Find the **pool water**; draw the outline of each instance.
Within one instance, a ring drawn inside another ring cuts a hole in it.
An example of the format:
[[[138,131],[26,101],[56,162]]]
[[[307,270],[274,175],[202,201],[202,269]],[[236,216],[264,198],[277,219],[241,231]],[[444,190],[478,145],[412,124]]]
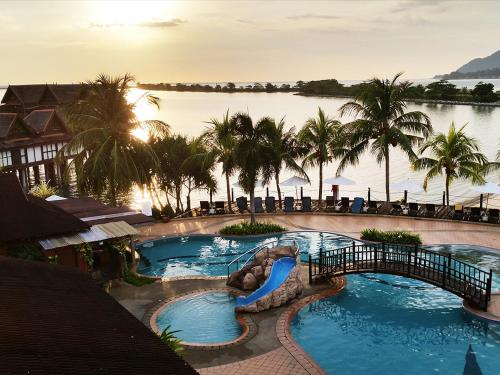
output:
[[[347,237],[330,233],[306,231],[302,232],[289,232],[277,235],[263,236],[248,238],[242,238],[215,236],[191,236],[167,238],[146,243],[140,245],[136,248],[142,257],[136,270],[140,273],[151,276],[169,277],[201,275],[210,276],[226,276],[228,271],[227,264],[240,255],[255,247],[278,240],[285,243],[295,240],[300,248],[303,261],[307,261],[309,254],[316,256],[321,248],[328,250],[352,245],[353,240]],[[243,256],[240,264],[246,261],[249,257]]]
[[[185,342],[207,344],[223,343],[238,338],[242,333],[242,328],[240,324],[236,319],[235,309],[235,297],[227,292],[208,292],[185,297],[170,305],[158,314],[156,321],[160,331],[170,325],[172,330],[179,330],[175,336]]]
[[[300,346],[329,374],[450,374],[485,375],[500,374],[500,325],[475,319],[462,309],[462,299],[437,287],[418,281],[396,276],[376,274],[348,275],[346,289],[338,295],[315,302],[299,311],[291,322],[291,333]]]

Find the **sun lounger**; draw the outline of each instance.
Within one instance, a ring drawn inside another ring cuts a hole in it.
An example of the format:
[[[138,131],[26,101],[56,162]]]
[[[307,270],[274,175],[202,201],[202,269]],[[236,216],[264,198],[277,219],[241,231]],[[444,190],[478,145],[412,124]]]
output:
[[[335,201],[333,196],[326,196],[326,210],[334,210],[335,208]]]
[[[481,212],[479,207],[472,207],[471,210],[470,214],[468,218],[469,221],[477,222],[481,220]]]
[[[255,197],[254,200],[254,205],[255,213],[263,213],[264,211],[262,204],[262,198],[260,197]]]
[[[346,213],[344,212],[349,212],[349,206],[350,208],[349,199],[348,197],[342,197],[341,199],[341,203],[339,208],[340,212]]]
[[[295,210],[294,207],[294,198],[292,197],[285,197],[284,200],[284,211],[287,212],[292,212]]]
[[[377,214],[378,212],[378,206],[377,201],[371,201],[368,203],[368,207],[367,212],[369,214]]]
[[[246,211],[248,211],[247,198],[243,196],[236,198],[236,202],[239,212],[242,213]]]
[[[500,213],[499,209],[490,209],[488,212],[488,222],[494,224],[498,224],[500,221],[500,217],[499,213]]]
[[[436,214],[436,209],[434,204],[426,204],[425,207],[424,216],[427,218],[434,218]]]
[[[402,208],[401,204],[392,204],[392,208],[390,212],[391,215],[402,215],[403,213],[403,206]]]
[[[200,201],[200,207],[201,213],[202,215],[206,214],[210,214],[209,213],[211,207],[209,202],[207,201]]]
[[[215,210],[217,214],[224,214],[226,212],[225,209],[225,202],[223,201],[216,201],[215,204]]]
[[[359,214],[362,213],[363,208],[364,204],[364,199],[360,197],[355,197],[353,203],[351,207],[351,212],[355,214]]]
[[[464,218],[464,210],[463,205],[459,204],[455,204],[454,209],[453,215],[452,216],[452,220],[463,220]]]
[[[276,211],[275,200],[275,198],[273,197],[266,197],[265,200],[266,212],[271,213]]]
[[[408,206],[408,216],[410,216],[414,217],[418,216],[419,208],[418,204],[416,203],[409,203]]]
[[[302,197],[302,211],[305,212],[311,212],[312,210],[311,197]]]

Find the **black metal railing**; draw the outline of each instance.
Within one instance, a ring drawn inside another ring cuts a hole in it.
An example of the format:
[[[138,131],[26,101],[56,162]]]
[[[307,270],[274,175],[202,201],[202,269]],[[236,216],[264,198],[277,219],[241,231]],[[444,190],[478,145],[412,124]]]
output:
[[[352,246],[325,251],[321,249],[318,258],[309,257],[309,282],[311,283],[316,276],[336,276],[353,273],[385,273],[404,276],[424,281],[440,287],[461,297],[472,305],[486,311],[491,296],[492,276],[492,270],[485,271],[456,259],[450,254],[443,254],[419,248],[418,246],[406,245],[371,244],[357,244],[353,242]]]

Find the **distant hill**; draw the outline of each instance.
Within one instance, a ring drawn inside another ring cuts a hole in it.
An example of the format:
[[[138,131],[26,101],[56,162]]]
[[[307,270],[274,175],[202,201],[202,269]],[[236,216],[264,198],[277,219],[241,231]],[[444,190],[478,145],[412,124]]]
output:
[[[435,78],[444,79],[448,79],[483,78],[500,78],[500,50],[488,56],[483,58],[476,58],[472,60],[465,64],[455,71],[449,74],[439,75],[435,76]]]

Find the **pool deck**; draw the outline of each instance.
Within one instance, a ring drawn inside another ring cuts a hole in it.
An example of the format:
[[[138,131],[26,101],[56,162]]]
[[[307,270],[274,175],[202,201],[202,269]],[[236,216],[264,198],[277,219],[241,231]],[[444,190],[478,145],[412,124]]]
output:
[[[182,355],[201,374],[271,374],[275,375],[294,374],[320,374],[324,373],[319,367],[287,334],[290,312],[302,307],[312,296],[333,289],[328,285],[307,285],[306,267],[303,267],[303,279],[306,285],[303,298],[290,306],[273,309],[256,314],[245,314],[253,323],[258,331],[255,336],[239,345],[218,350],[188,349]],[[266,214],[258,215],[258,220],[279,224],[290,230],[313,230],[333,232],[359,239],[361,231],[366,228],[376,228],[382,230],[407,230],[421,235],[424,244],[461,244],[476,245],[500,249],[500,226],[487,224],[393,216],[311,213],[313,214],[295,213],[291,214]],[[140,287],[135,287],[119,281],[110,290],[111,295],[139,319],[149,326],[149,319],[156,308],[163,302],[177,295],[209,288],[225,288],[225,280],[182,279],[154,283]],[[248,219],[248,215],[222,215],[173,220],[168,223],[155,223],[151,225],[137,227],[140,233],[138,240],[143,241],[168,236],[194,234],[216,234],[222,227]],[[500,317],[500,295],[493,295],[488,317]]]

